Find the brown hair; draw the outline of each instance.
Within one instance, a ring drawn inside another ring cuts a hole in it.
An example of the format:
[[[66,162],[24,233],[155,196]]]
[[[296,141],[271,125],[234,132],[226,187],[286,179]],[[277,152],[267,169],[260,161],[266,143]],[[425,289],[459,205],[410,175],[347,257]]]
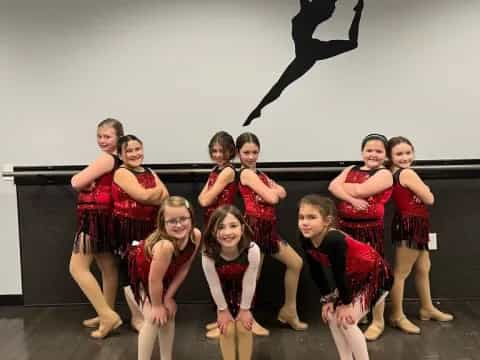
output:
[[[173,245],[175,250],[175,254],[178,254],[179,248],[178,241],[179,240],[167,234],[165,224],[165,211],[166,207],[184,207],[188,210],[191,220],[191,230],[189,236],[189,241],[195,242],[194,231],[195,225],[193,208],[186,198],[178,196],[170,196],[163,201],[157,214],[156,229],[149,235],[145,241],[145,253],[148,257],[152,258],[152,253],[153,247],[157,242],[164,239],[170,241]]]
[[[103,120],[97,125],[97,129],[101,127],[112,127],[115,131],[117,137],[117,141],[120,137],[124,136],[124,131],[122,123],[118,120],[113,118],[107,118]]]
[[[317,194],[309,194],[303,197],[302,197],[299,203],[299,207],[302,205],[307,204],[312,206],[316,208],[322,216],[324,218],[331,217],[332,221],[328,227],[328,229],[335,227],[337,218],[337,212],[335,204],[329,197],[325,197]]]
[[[250,132],[245,132],[238,136],[236,140],[236,147],[237,151],[240,151],[244,144],[248,143],[252,143],[258,146],[259,150],[260,148],[260,143],[258,137],[254,134]]]
[[[230,214],[237,218],[243,228],[243,233],[238,246],[239,253],[243,251],[249,247],[253,237],[253,233],[249,225],[246,223],[242,214],[234,205],[225,205],[218,208],[212,213],[203,235],[204,253],[215,261],[218,261],[220,257],[221,247],[217,240],[217,234],[219,226],[228,214]]]
[[[143,145],[143,143],[139,138],[134,135],[130,134],[126,134],[128,135],[121,136],[118,140],[117,147],[117,154],[120,156],[127,146],[130,141],[136,141]]]
[[[224,159],[230,161],[235,158],[235,143],[232,136],[228,132],[222,131],[218,131],[220,132],[215,133],[211,139],[208,146],[209,148],[209,152],[210,156],[211,156],[214,145],[218,144],[222,147],[223,151]]]
[[[408,145],[412,148],[412,151],[414,151],[414,147],[410,140],[405,137],[401,136],[395,136],[397,137],[393,137],[388,140],[387,149],[387,155],[391,160],[392,151],[394,147],[400,144],[404,143]]]
[[[393,165],[392,158],[392,151],[394,147],[398,145],[403,143],[407,144],[411,146],[413,153],[414,151],[414,147],[410,140],[405,137],[401,136],[397,136],[389,139],[387,145],[387,150],[386,154],[387,156],[387,160],[384,165],[388,168],[391,169]]]

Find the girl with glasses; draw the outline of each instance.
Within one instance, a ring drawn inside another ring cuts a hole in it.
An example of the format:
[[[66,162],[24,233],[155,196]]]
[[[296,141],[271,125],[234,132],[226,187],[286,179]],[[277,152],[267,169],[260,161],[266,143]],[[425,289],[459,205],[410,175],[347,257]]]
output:
[[[150,360],[156,338],[159,342],[161,360],[172,360],[175,325],[175,316],[178,309],[174,298],[177,291],[186,278],[199,247],[201,235],[200,231],[194,227],[194,215],[190,203],[182,197],[173,196],[166,199],[162,204],[158,213],[156,229],[143,241],[129,252],[129,266],[130,282],[134,295],[142,310],[144,321],[138,336],[138,360]]]
[[[124,288],[125,297],[131,313],[131,325],[138,332],[143,322],[143,316],[134,300],[128,284],[127,268],[125,257],[130,247],[137,245],[139,241],[144,239],[155,229],[155,216],[162,201],[168,196],[168,192],[164,184],[152,170],[143,166],[144,150],[142,141],[134,135],[127,135],[120,138],[118,145],[118,152],[123,162],[122,166],[116,170],[112,187],[112,194],[114,202],[113,215],[113,227],[117,243],[116,250],[123,261],[120,263],[121,284]]]

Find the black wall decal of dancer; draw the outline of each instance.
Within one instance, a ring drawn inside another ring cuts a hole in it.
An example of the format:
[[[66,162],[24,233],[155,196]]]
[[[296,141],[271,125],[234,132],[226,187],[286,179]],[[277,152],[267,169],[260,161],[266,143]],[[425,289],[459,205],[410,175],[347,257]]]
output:
[[[292,36],[295,47],[295,57],[288,66],[278,80],[253,111],[252,111],[243,125],[247,126],[255,119],[261,116],[261,110],[280,96],[284,89],[311,69],[316,61],[330,58],[354,49],[358,46],[358,37],[360,20],[364,4],[364,0],[359,0],[354,9],[355,13],[349,31],[348,40],[336,40],[324,41],[313,38],[313,34],[317,26],[331,17],[335,10],[335,6],[336,0],[300,0],[300,10],[292,19]]]

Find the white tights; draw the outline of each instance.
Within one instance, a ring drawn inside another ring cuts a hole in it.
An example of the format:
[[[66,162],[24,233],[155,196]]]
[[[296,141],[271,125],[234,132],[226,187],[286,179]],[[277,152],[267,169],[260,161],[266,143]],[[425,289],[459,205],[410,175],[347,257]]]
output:
[[[330,314],[328,316],[328,324],[341,360],[368,360],[369,358],[365,336],[357,325],[358,321],[367,314],[367,309],[362,309],[362,302],[360,298],[356,298],[353,307],[355,324],[346,326],[346,328],[337,322],[337,317],[336,313]]]
[[[142,309],[145,320],[138,335],[138,360],[150,360],[151,358],[155,341],[158,337],[160,352],[160,360],[170,360],[172,359],[175,330],[175,319],[171,319],[163,326],[158,326],[152,323],[150,314],[151,308],[150,304],[147,299]]]

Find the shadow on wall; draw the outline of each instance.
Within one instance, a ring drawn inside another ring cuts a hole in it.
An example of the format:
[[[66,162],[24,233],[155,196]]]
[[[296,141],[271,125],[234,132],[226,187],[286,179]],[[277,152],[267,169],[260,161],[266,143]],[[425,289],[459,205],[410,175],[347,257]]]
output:
[[[354,8],[354,16],[349,31],[348,40],[336,40],[324,41],[313,38],[313,34],[317,26],[330,18],[334,14],[336,0],[300,0],[300,10],[292,19],[292,36],[295,47],[295,57],[290,63],[277,81],[261,101],[253,110],[247,118],[243,125],[247,126],[255,119],[260,117],[263,108],[274,101],[280,96],[284,89],[308,72],[317,61],[327,59],[349,51],[355,49],[358,45],[359,26],[364,4],[363,0],[358,0],[357,4]]]

